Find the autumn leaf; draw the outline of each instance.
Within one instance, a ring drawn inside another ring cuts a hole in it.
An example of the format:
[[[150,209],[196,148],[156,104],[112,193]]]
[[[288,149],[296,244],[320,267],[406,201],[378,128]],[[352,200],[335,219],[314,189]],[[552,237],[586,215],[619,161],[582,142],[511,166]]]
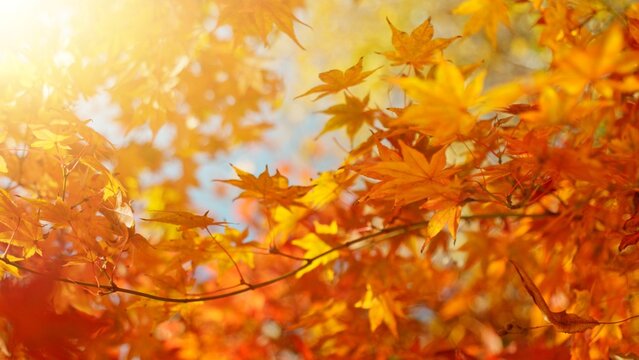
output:
[[[459,0],[454,4],[433,0],[378,1],[232,0],[189,1],[15,1],[0,10],[0,43],[0,339],[0,358],[268,359],[274,357],[416,359],[448,358],[525,359],[633,357],[639,325],[639,296],[635,296],[639,266],[639,189],[637,184],[639,136],[639,7],[630,0]],[[230,158],[275,163],[281,171],[249,173],[236,168],[232,179],[208,189],[201,180]],[[286,92],[318,74],[308,64],[344,62],[344,67],[329,66],[303,96],[333,99],[317,110],[301,101],[290,103]],[[512,324],[506,327],[507,339],[498,337],[498,323],[530,313],[527,323],[558,329],[544,332]],[[350,141],[313,141],[314,114],[324,118],[320,133],[341,130]],[[562,268],[530,276],[516,264],[518,280],[508,275],[508,257],[527,259],[526,268]],[[211,207],[242,224],[236,229],[196,208]],[[377,66],[390,67],[397,78],[377,82]],[[521,279],[531,301],[509,294]],[[303,40],[299,33],[302,17],[316,24]],[[460,23],[465,36],[486,36],[454,44]],[[147,214],[138,233],[136,212]],[[248,201],[230,201],[230,192]],[[300,53],[301,40],[310,51]],[[456,236],[465,242],[452,247]]]
[[[441,54],[446,47],[459,37],[433,39],[434,30],[429,17],[409,34],[403,31],[398,30],[387,17],[387,22],[391,29],[392,33],[392,44],[395,50],[382,53],[386,58],[393,61],[392,65],[399,65],[406,64],[412,66],[415,70],[420,70],[423,66],[440,62],[443,60]]]
[[[450,180],[457,170],[452,168],[446,169],[446,161],[445,148],[434,153],[429,161],[424,154],[400,141],[400,155],[380,144],[379,143],[380,152],[388,153],[382,161],[361,164],[353,167],[358,173],[381,181],[372,187],[363,200],[372,199],[392,199],[399,206],[432,198],[452,196],[451,193],[456,191]]]
[[[330,203],[340,196],[341,192],[354,180],[354,176],[343,169],[336,170],[338,171],[323,172],[317,178],[312,181],[313,187],[299,200],[308,207],[315,209],[321,208]]]
[[[325,255],[321,256],[312,262],[308,266],[296,273],[295,277],[299,278],[321,265],[325,265],[338,258],[339,256],[337,252],[329,252],[332,248],[313,233],[309,233],[303,237],[292,241],[292,244],[305,250],[304,258],[309,259],[314,258],[322,254],[326,253]]]
[[[298,200],[313,188],[313,186],[289,186],[287,178],[282,175],[276,170],[275,175],[270,175],[268,167],[257,177],[236,167],[231,165],[240,179],[238,180],[215,180],[235,186],[243,190],[237,198],[255,198],[268,207],[276,205],[281,205],[285,207],[289,207],[293,205],[305,206]]]
[[[179,231],[185,231],[194,228],[200,228],[205,229],[209,226],[222,226],[228,224],[225,222],[217,222],[212,218],[208,217],[208,211],[202,215],[198,215],[183,211],[153,211],[150,213],[154,216],[150,218],[142,218],[141,220],[152,222],[157,222],[176,225],[179,225]]]
[[[623,229],[627,233],[624,235],[618,247],[618,251],[622,251],[629,246],[636,245],[639,240],[639,214],[636,213],[639,212],[639,208],[637,208],[637,204],[634,204],[636,214],[624,222]],[[634,202],[639,204],[639,196],[635,195],[638,193],[635,193]]]
[[[511,260],[511,264],[514,266],[526,289],[532,298],[534,302],[547,318],[555,327],[558,330],[565,333],[576,333],[585,331],[601,324],[600,322],[590,317],[581,317],[575,314],[570,313],[566,313],[566,311],[554,312],[550,309],[538,288],[530,277],[517,265]]]
[[[296,97],[297,98],[303,97],[315,93],[321,93],[313,100],[317,100],[330,94],[334,94],[338,92],[359,84],[379,68],[367,71],[363,71],[363,57],[361,57],[356,64],[344,71],[334,69],[319,74],[319,78],[326,84],[319,85],[312,88],[306,92]]]
[[[327,132],[335,130],[341,127],[346,127],[346,131],[351,140],[351,142],[357,132],[365,123],[372,124],[374,120],[374,115],[375,111],[368,109],[369,96],[367,95],[362,99],[345,93],[345,103],[334,105],[321,111],[323,113],[332,116],[325,125],[319,135],[320,136]]]
[[[235,31],[239,32],[240,37],[244,34],[252,36],[258,36],[266,45],[268,36],[274,27],[286,34],[291,39],[301,48],[304,49],[297,37],[294,30],[294,22],[306,25],[295,16],[290,2],[282,0],[262,0],[258,1],[248,0],[221,0],[220,22],[231,24]]]
[[[637,232],[633,234],[624,235],[620,243],[619,244],[618,249],[619,253],[629,246],[636,245],[639,241],[639,232]]]
[[[630,75],[639,67],[639,61],[635,52],[624,49],[624,36],[619,26],[613,26],[583,47],[574,46],[570,47],[564,47],[557,51],[557,55],[554,60],[557,72],[551,74],[556,82],[570,94],[577,94],[591,83],[603,97],[610,98],[614,86],[623,88],[624,79],[634,79],[634,85],[625,91],[632,92],[639,90],[635,76]],[[610,78],[613,74],[617,76]]]
[[[435,237],[438,233],[442,231],[445,226],[448,225],[448,228],[453,238],[456,239],[457,229],[459,225],[459,221],[461,214],[461,207],[456,206],[443,209],[435,212],[429,221],[427,228],[427,233],[430,238]]]
[[[415,77],[402,78],[394,80],[412,98],[418,102],[404,110],[399,119],[392,123],[393,126],[413,126],[423,133],[434,137],[436,144],[452,141],[457,135],[468,135],[475,124],[479,114],[476,108],[480,103],[480,95],[482,90],[485,74],[484,70],[474,77],[466,86],[460,70],[453,64],[444,61],[436,67],[434,79],[422,79]]]
[[[628,32],[630,36],[633,40],[636,48],[639,43],[639,4],[636,3],[629,6],[626,10],[626,15],[628,22]]]
[[[115,208],[112,210],[116,217],[119,222],[128,228],[133,228],[135,224],[135,221],[132,208],[126,201],[123,201],[121,192],[117,194]]]
[[[494,49],[497,47],[497,33],[499,22],[510,27],[510,21],[508,13],[509,10],[507,4],[502,0],[467,0],[453,10],[453,13],[463,15],[469,15],[471,16],[464,28],[464,36],[471,35],[483,30]]]
[[[39,199],[22,198],[37,207],[39,211],[41,219],[49,222],[57,226],[61,226],[70,222],[77,220],[78,214],[71,209],[59,196],[54,202],[50,202]]]
[[[32,130],[33,135],[38,139],[30,145],[35,148],[41,148],[45,150],[56,149],[63,149],[68,150],[71,148],[62,142],[70,137],[67,135],[63,135],[57,134],[45,128],[41,128],[37,129]]]
[[[355,307],[369,310],[368,313],[371,333],[373,332],[384,322],[395,338],[398,337],[397,323],[395,317],[396,315],[403,316],[401,308],[397,302],[395,301],[386,293],[375,295],[370,284],[367,284],[367,289],[364,298],[355,303]]]
[[[0,156],[0,173],[7,173],[8,171],[8,169],[6,161],[4,157],[2,156]]]

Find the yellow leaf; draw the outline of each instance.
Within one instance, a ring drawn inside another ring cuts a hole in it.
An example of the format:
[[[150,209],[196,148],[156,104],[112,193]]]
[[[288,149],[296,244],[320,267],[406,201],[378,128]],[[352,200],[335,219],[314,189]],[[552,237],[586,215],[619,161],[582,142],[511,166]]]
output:
[[[367,283],[367,290],[363,298],[355,304],[355,307],[369,310],[368,313],[371,332],[374,332],[383,321],[395,337],[398,336],[396,319],[395,318],[395,312],[402,316],[401,312],[391,298],[386,294],[374,295],[371,285]]]
[[[4,272],[8,272],[12,275],[16,277],[20,277],[20,273],[17,267],[8,264],[4,262],[0,262],[0,274],[1,276]]]
[[[443,62],[436,67],[434,79],[423,79],[416,77],[403,78],[395,80],[417,103],[410,106],[404,111],[398,120],[391,124],[415,126],[422,133],[433,136],[435,144],[452,141],[457,135],[468,135],[475,124],[479,114],[478,109],[480,96],[486,72],[482,70],[466,87],[463,76],[459,68],[449,62]]]
[[[334,219],[330,224],[326,225],[327,224],[322,224],[316,221],[314,221],[314,225],[316,233],[321,234],[328,234],[333,235],[337,233],[338,229],[337,223]]]
[[[45,150],[49,150],[54,148],[63,149],[70,149],[70,147],[60,143],[69,137],[68,136],[56,134],[47,129],[35,129],[31,131],[38,140],[32,143],[31,147],[37,148],[41,148]]]
[[[308,266],[297,273],[295,277],[299,278],[321,265],[326,265],[331,261],[336,259],[340,256],[335,252],[331,252],[327,253],[332,248],[324,242],[314,233],[310,233],[300,239],[294,240],[293,239],[292,244],[306,250],[304,257],[308,259],[312,259],[318,256],[320,257],[311,262]],[[326,253],[325,255],[319,256],[324,253]]]
[[[325,125],[318,137],[324,134],[327,132],[335,130],[341,127],[345,127],[350,139],[352,140],[356,134],[365,123],[372,124],[374,120],[374,111],[368,108],[369,96],[367,95],[362,99],[345,93],[345,103],[334,105],[322,111],[323,114],[331,115],[331,117]]]
[[[483,30],[493,47],[496,48],[497,44],[497,29],[500,22],[509,27],[510,23],[508,12],[508,7],[503,0],[467,0],[454,9],[452,13],[472,16],[466,24],[464,28],[464,35],[471,35]]]
[[[7,173],[8,171],[7,164],[5,160],[1,155],[0,158],[0,173]]]
[[[487,113],[493,111],[500,110],[512,104],[519,99],[525,94],[524,86],[518,82],[510,82],[496,86],[487,91],[480,99],[480,113]]]
[[[427,228],[427,232],[428,236],[432,238],[438,234],[447,224],[450,232],[454,240],[456,237],[456,231],[458,226],[459,220],[461,214],[461,210],[459,206],[454,206],[436,212],[432,217],[429,222]]]
[[[300,202],[309,207],[315,209],[319,209],[329,203],[336,199],[343,187],[343,183],[348,182],[348,173],[343,170],[338,170],[334,172],[326,171],[328,172],[322,172],[319,177],[312,182],[313,188],[301,198]]]

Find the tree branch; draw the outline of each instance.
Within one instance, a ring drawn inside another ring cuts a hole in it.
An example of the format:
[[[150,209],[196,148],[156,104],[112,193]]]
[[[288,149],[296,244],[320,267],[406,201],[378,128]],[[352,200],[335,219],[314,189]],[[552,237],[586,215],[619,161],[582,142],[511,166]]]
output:
[[[387,240],[403,234],[405,234],[427,226],[429,221],[422,221],[413,223],[395,226],[386,228],[374,233],[368,234],[346,242],[331,248],[313,257],[307,258],[299,258],[305,263],[298,267],[277,277],[253,284],[244,282],[230,288],[243,286],[243,288],[232,291],[219,294],[204,296],[194,294],[188,297],[178,298],[162,296],[127,288],[120,287],[114,283],[107,285],[92,283],[65,278],[56,278],[55,280],[60,282],[99,289],[107,294],[114,293],[123,293],[159,301],[177,303],[188,303],[217,300],[230,297],[268,286],[293,276],[312,265],[317,260],[333,252],[348,248],[356,244],[375,238],[383,236],[383,240]],[[496,213],[492,214],[482,214],[462,216],[461,219],[466,220],[496,218],[536,218],[557,216],[558,214],[552,213],[534,214],[512,213]],[[0,257],[1,261],[22,271],[42,276],[48,275],[41,271],[29,268],[10,260],[5,257]]]

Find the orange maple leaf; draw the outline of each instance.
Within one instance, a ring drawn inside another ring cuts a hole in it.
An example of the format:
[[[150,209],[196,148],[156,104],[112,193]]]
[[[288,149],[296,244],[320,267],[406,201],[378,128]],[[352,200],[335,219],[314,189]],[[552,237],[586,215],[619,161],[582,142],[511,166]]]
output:
[[[258,1],[250,0],[221,0],[220,23],[230,24],[236,33],[252,36],[257,36],[261,39],[263,43],[267,44],[267,38],[274,27],[283,32],[297,44],[300,48],[305,49],[298,40],[294,31],[294,22],[306,25],[293,14],[293,9],[290,2],[282,0],[262,0]]]
[[[320,136],[325,133],[342,127],[346,127],[346,132],[352,140],[356,133],[362,126],[365,123],[371,124],[374,120],[374,110],[367,109],[369,98],[368,94],[362,99],[345,93],[345,103],[335,105],[321,111],[321,112],[332,116],[327,122],[319,135]]]
[[[236,167],[231,165],[240,179],[218,180],[218,181],[230,184],[243,190],[237,198],[254,198],[258,200],[265,206],[269,207],[277,205],[281,205],[288,208],[293,205],[304,207],[303,203],[297,201],[314,187],[312,186],[288,186],[288,179],[276,170],[275,174],[271,176],[269,173],[268,167],[257,177]]]
[[[179,230],[182,231],[194,228],[206,228],[215,225],[219,226],[227,224],[226,222],[217,222],[212,218],[208,217],[208,211],[202,215],[198,215],[183,211],[152,211],[153,217],[151,218],[142,218],[141,220],[153,222],[168,223],[166,224],[180,225]]]
[[[442,60],[441,53],[448,45],[460,37],[448,38],[441,38],[433,39],[434,31],[429,18],[427,19],[409,34],[396,28],[387,17],[387,21],[392,31],[392,44],[395,51],[384,52],[383,55],[390,60],[394,62],[392,65],[398,65],[407,64],[418,70],[425,65],[436,63]]]
[[[330,94],[333,94],[346,89],[352,86],[359,84],[379,68],[367,71],[363,71],[363,58],[362,56],[356,64],[344,71],[335,69],[320,73],[319,78],[326,84],[319,85],[312,88],[306,92],[296,97],[297,98],[303,97],[315,93],[320,93],[314,100],[314,101]]]
[[[619,26],[613,25],[610,29],[590,42],[585,47],[569,46],[563,47],[557,51],[553,60],[556,70],[552,75],[553,80],[571,94],[578,94],[589,84],[594,86],[600,94],[609,98],[613,93],[612,88],[616,87],[627,92],[633,92],[639,89],[634,73],[639,67],[637,52],[625,50],[624,35]]]
[[[400,141],[401,156],[395,152],[378,144],[380,154],[386,154],[381,157],[382,161],[362,164],[354,167],[356,171],[365,176],[382,181],[373,186],[364,199],[394,199],[395,204],[399,206],[434,197],[456,197],[451,195],[452,190],[454,193],[455,186],[451,186],[451,178],[458,170],[451,168],[446,169],[446,162],[445,149],[438,150],[429,161],[424,154]]]

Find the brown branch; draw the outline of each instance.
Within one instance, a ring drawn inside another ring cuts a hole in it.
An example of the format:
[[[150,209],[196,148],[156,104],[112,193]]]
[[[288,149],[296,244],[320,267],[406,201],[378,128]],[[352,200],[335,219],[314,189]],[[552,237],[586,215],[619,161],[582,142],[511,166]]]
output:
[[[61,282],[81,286],[95,288],[101,290],[104,294],[117,293],[123,293],[159,301],[177,303],[186,303],[217,300],[230,297],[268,286],[293,276],[312,265],[317,260],[333,252],[348,248],[356,244],[375,238],[382,236],[384,241],[425,227],[429,224],[427,220],[413,223],[395,226],[386,228],[374,233],[368,234],[346,242],[331,248],[313,257],[301,259],[305,262],[298,267],[277,277],[260,282],[251,284],[246,282],[238,284],[237,287],[244,286],[240,289],[224,293],[206,296],[195,294],[190,297],[176,298],[157,295],[127,288],[120,287],[114,283],[107,285],[92,283],[65,278],[56,278],[55,280]],[[482,214],[463,216],[460,219],[469,220],[475,219],[498,218],[550,217],[559,215],[554,213],[534,214],[508,213],[497,213],[493,214]],[[13,266],[20,270],[37,275],[46,275],[44,272],[26,267],[10,260],[5,257],[0,257],[0,261],[8,265]]]
[[[270,247],[268,251],[268,254],[277,255],[287,258],[299,261],[310,261],[310,259],[308,258],[300,257],[293,255],[285,253],[279,250],[279,248],[275,247]]]

